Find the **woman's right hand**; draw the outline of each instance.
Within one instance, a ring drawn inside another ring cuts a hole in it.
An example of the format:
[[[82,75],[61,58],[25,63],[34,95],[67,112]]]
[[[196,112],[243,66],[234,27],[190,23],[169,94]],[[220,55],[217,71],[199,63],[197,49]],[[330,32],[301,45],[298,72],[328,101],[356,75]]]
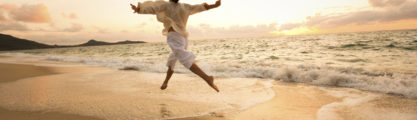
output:
[[[139,5],[138,7],[134,6],[136,5],[130,4],[131,5],[131,9],[134,10],[134,13],[139,13]]]

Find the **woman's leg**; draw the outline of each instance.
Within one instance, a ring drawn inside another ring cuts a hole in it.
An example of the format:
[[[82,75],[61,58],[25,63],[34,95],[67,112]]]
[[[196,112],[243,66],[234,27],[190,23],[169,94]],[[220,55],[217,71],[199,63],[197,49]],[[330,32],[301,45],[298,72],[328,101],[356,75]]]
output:
[[[163,90],[165,90],[167,88],[168,84],[169,81],[171,77],[174,72],[171,67],[168,67],[168,68],[165,80],[162,85],[160,89]]]
[[[161,87],[161,90],[165,90],[167,88],[168,84],[169,81],[173,73],[174,73],[173,68],[174,68],[177,61],[177,60],[174,54],[172,53],[171,53],[168,58],[167,65],[168,68],[165,80]]]
[[[219,91],[217,87],[214,83],[214,78],[211,76],[206,75],[195,63],[194,65],[195,56],[190,52],[186,51],[188,44],[188,40],[180,34],[175,32],[169,32],[167,36],[167,42],[173,52],[173,57],[174,55],[176,59],[187,68],[189,68],[192,72],[196,74],[202,78],[214,89],[218,92],[220,92]]]
[[[199,76],[205,80],[209,85],[210,86],[218,92],[219,92],[219,90],[215,84],[214,85],[214,80],[213,76],[209,76],[203,71],[202,71],[194,62],[190,68],[191,71]]]

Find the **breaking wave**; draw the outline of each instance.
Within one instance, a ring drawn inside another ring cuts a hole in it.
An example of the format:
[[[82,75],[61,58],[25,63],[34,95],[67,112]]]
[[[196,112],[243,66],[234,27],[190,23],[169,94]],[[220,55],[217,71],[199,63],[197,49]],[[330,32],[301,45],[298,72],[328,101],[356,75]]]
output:
[[[360,68],[344,67],[315,66],[311,65],[300,65],[296,66],[284,65],[275,67],[255,66],[250,66],[238,64],[218,64],[199,62],[200,67],[210,74],[220,77],[249,78],[258,78],[273,79],[286,82],[298,82],[321,86],[347,87],[362,90],[378,92],[397,95],[400,95],[411,98],[417,98],[417,74],[413,73],[406,73],[387,71],[369,70]],[[166,71],[165,61],[146,60],[127,58],[92,57],[81,57],[59,56],[53,55],[39,56],[29,55],[33,57],[39,57],[46,60],[83,63],[88,65],[95,66],[109,67],[114,69],[142,71],[157,72],[162,73]],[[178,64],[175,70],[178,73],[184,73],[191,74],[191,72]],[[27,54],[19,54],[22,55],[27,56]]]

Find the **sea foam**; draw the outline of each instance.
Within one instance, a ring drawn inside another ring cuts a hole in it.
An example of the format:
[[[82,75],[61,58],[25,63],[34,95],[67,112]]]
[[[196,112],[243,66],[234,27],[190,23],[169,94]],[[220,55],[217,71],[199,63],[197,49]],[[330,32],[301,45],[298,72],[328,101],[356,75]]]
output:
[[[255,66],[240,66],[237,64],[215,64],[203,62],[199,62],[200,67],[208,73],[218,77],[239,78],[255,78],[274,79],[279,81],[307,83],[312,85],[342,87],[353,88],[361,90],[371,91],[405,96],[411,98],[417,98],[417,74],[375,70],[369,70],[360,68],[346,67],[315,66],[311,65],[303,65],[293,66],[287,65],[275,67]],[[41,58],[46,60],[57,61],[82,63],[93,66],[98,66],[114,68],[114,69],[135,68],[134,70],[163,73],[166,71],[165,61],[143,60],[139,59],[127,58],[95,57],[77,57],[69,56],[47,55],[43,56],[23,54],[17,54],[20,56],[28,56]],[[188,70],[181,66],[177,66],[174,70],[178,73],[182,73],[193,74]]]

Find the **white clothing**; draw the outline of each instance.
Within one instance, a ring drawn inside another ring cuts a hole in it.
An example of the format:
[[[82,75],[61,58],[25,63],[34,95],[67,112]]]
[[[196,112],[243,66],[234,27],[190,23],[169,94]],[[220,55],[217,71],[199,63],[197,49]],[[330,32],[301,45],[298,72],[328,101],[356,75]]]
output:
[[[170,28],[172,27],[174,30],[182,35],[187,38],[188,36],[188,32],[186,31],[186,27],[189,16],[193,14],[207,10],[204,6],[203,4],[193,5],[191,5],[183,3],[176,3],[159,0],[157,1],[149,1],[142,3],[138,3],[138,7],[140,8],[139,13],[140,14],[156,14],[157,18],[158,21],[163,23],[164,24],[163,35],[167,35]]]
[[[188,46],[188,40],[180,34],[176,32],[169,32],[167,36],[167,42],[172,51],[168,59],[167,66],[172,68],[172,70],[175,66],[177,60],[187,68],[190,68],[194,62],[196,56],[190,52],[186,51],[186,50]]]

